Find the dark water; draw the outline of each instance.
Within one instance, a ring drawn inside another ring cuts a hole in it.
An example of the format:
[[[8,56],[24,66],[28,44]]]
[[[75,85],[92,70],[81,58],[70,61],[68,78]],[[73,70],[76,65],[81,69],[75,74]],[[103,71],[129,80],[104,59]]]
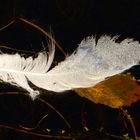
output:
[[[131,37],[140,40],[140,19],[139,17],[140,5],[139,1],[131,1],[123,0],[111,1],[104,0],[100,1],[96,0],[77,0],[73,1],[67,0],[30,0],[26,1],[22,0],[1,0],[0,7],[0,28],[7,24],[16,17],[22,17],[31,21],[49,32],[50,26],[53,31],[55,38],[69,55],[70,55],[83,38],[89,35],[96,35],[98,37],[103,34],[116,35],[121,35],[120,39],[127,37]],[[23,95],[0,95],[0,124],[8,125],[17,127],[21,125],[28,127],[34,127],[44,114],[48,114],[48,116],[39,126],[36,131],[42,132],[48,128],[51,129],[50,135],[61,135],[62,130],[66,131],[65,135],[69,135],[67,134],[82,136],[78,139],[101,140],[120,139],[114,137],[108,136],[107,133],[121,136],[126,133],[129,133],[131,137],[134,137],[133,131],[129,121],[120,113],[119,109],[113,109],[103,105],[92,103],[80,97],[71,91],[58,96],[53,93],[47,92],[47,94],[40,96],[45,100],[58,109],[65,117],[69,122],[71,126],[70,130],[61,118],[51,109],[37,100],[33,101],[28,97]],[[0,32],[0,44],[12,47],[13,48],[37,52],[42,49],[42,42],[46,43],[46,38],[39,32],[28,25],[24,24],[20,20]],[[8,129],[4,129],[0,128],[0,139],[5,140],[18,140],[27,139],[37,140],[52,139],[50,138],[44,138],[22,133]],[[127,108],[135,123],[139,137],[140,135],[140,102],[138,102]],[[23,91],[7,84],[1,84],[0,91]],[[91,132],[85,131],[82,125],[82,115],[85,114],[86,123]],[[61,52],[57,48],[56,53],[56,60],[61,60],[64,58]],[[135,77],[139,79],[139,67],[138,67],[131,70]],[[128,124],[128,129],[125,128],[124,121]],[[12,50],[7,52],[12,53]],[[46,90],[41,92],[46,93]]]

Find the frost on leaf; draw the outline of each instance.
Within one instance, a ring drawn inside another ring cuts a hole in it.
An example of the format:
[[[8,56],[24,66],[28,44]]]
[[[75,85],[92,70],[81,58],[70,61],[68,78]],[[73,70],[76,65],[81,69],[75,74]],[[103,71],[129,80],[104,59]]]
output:
[[[113,108],[118,108],[122,106],[129,106],[133,103],[138,102],[136,101],[140,100],[140,87],[137,82],[131,75],[125,74],[119,74],[121,75],[116,75],[102,82],[101,82],[94,87],[88,88],[81,88],[75,89],[76,93],[80,96],[84,97],[95,103],[98,103],[106,105]]]

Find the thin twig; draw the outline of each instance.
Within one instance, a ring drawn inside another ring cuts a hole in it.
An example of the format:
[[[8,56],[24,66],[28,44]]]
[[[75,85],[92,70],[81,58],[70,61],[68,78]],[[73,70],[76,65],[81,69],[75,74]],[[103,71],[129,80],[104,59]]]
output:
[[[104,134],[111,137],[118,138],[124,140],[125,140],[125,138],[121,136],[116,135],[107,133]]]
[[[64,121],[68,127],[69,128],[71,128],[71,126],[61,113],[55,108],[50,104],[44,100],[38,97],[35,99],[37,99],[43,103],[47,105],[59,115]]]
[[[36,126],[31,128],[20,125],[21,128],[26,130],[30,131],[34,130],[38,128],[42,121],[48,117],[48,114],[47,114],[43,116],[36,125]]]
[[[5,94],[10,95],[11,95],[15,94],[13,95],[18,94],[20,95],[20,94],[24,95],[29,96],[29,95],[23,92],[18,93],[20,92],[0,92],[0,95],[7,95]]]
[[[87,115],[85,111],[85,102],[83,102],[81,109],[81,117],[82,125],[84,128],[88,128],[87,118],[86,114]]]
[[[31,53],[31,54],[36,52],[32,51],[28,51],[19,49],[12,48],[7,46],[1,45],[0,44],[0,48],[8,49],[11,50],[19,52],[27,53]]]
[[[13,130],[19,132],[28,134],[36,136],[49,138],[60,139],[73,139],[69,136],[55,136],[44,134],[38,132],[34,132],[30,131],[24,129],[24,130],[19,127],[10,126],[6,125],[0,125],[1,128],[4,128]]]
[[[45,104],[48,106],[57,113],[60,117],[61,118],[62,118],[70,130],[71,126],[61,113],[54,107],[49,103],[39,97],[36,97],[36,99]],[[22,94],[26,96],[30,97],[29,94],[27,94],[23,92],[19,93],[20,92],[0,92],[0,95],[7,94],[11,94],[9,95],[14,94]]]
[[[130,123],[132,127],[134,134],[135,140],[139,140],[138,139],[136,128],[134,124],[133,120],[129,114],[128,115],[127,111],[125,111],[121,106],[120,109],[123,113],[125,117],[126,116]]]
[[[14,20],[11,21],[11,22],[4,26],[5,27],[0,28],[0,32],[1,31],[5,29],[11,25],[16,21]]]
[[[55,39],[47,32],[37,25],[31,22],[26,19],[19,17],[18,19],[26,23],[27,24],[28,24],[33,27],[40,31],[41,32],[46,36],[52,41],[54,42],[54,43],[60,50],[64,55],[66,58],[67,55],[63,49]]]

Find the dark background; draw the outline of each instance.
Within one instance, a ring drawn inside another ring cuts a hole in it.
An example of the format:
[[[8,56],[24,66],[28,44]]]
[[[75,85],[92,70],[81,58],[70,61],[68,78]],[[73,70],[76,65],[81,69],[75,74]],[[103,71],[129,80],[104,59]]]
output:
[[[44,29],[48,30],[50,26],[54,32],[55,37],[67,52],[71,51],[71,48],[75,47],[85,37],[91,35],[111,34],[112,35],[123,35],[127,37],[132,37],[139,40],[139,36],[140,24],[139,15],[140,7],[139,0],[135,1],[123,0],[111,1],[113,0],[75,0],[69,1],[71,0],[33,0],[35,1],[29,0],[28,1],[22,0],[7,0],[1,1],[0,8],[0,17],[1,15],[0,23],[0,27],[2,27],[10,22],[14,18],[17,16],[23,17],[39,25]],[[13,40],[16,41],[17,39]]]
[[[62,0],[0,0],[0,28],[6,25],[16,17],[22,17],[31,21],[49,32],[50,26],[53,31],[55,38],[69,55],[73,51],[84,37],[91,35],[95,35],[98,37],[103,34],[114,35],[119,35],[123,38],[130,37],[140,41],[140,4],[139,0],[132,1],[126,0]],[[121,135],[128,132],[123,130],[123,116],[120,114],[118,109],[112,109],[106,106],[101,105],[97,105],[77,96],[74,92],[69,92],[59,96],[55,95],[51,96],[48,91],[48,95],[42,95],[42,97],[57,108],[70,122],[72,126],[72,130],[67,130],[71,133],[78,134],[83,132],[81,124],[81,109],[84,103],[87,114],[88,124],[90,129],[95,133],[95,139],[116,139],[114,138],[108,137],[99,131],[102,127],[107,132],[112,134]],[[62,120],[51,110],[43,106],[37,101],[33,101],[27,97],[22,95],[0,95],[0,124],[17,125],[17,126],[21,124],[32,128],[40,118],[45,114],[44,109],[51,117],[41,125],[41,129],[50,128],[57,132],[62,129],[67,129]],[[29,26],[19,21],[0,32],[0,44],[23,50],[34,51],[40,51],[42,47],[41,43],[46,41],[43,35]],[[28,139],[46,139],[43,138],[32,136],[5,129],[0,129],[0,137],[5,140]],[[139,124],[140,113],[139,109],[140,105],[139,102],[127,108],[134,119],[138,130],[138,134],[140,135]],[[1,84],[1,91],[18,90],[11,86],[6,84],[5,84]],[[131,127],[128,131],[133,138],[133,133]],[[92,139],[93,137],[88,138],[82,138],[85,139]],[[59,52],[56,57],[59,57]]]

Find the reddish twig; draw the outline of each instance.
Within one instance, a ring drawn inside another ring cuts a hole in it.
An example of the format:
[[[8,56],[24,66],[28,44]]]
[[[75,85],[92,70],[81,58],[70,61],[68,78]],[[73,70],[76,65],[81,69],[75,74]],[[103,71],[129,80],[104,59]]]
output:
[[[41,133],[37,132],[27,131],[29,130],[22,129],[19,127],[10,126],[6,125],[0,125],[1,128],[4,128],[13,130],[19,132],[28,134],[36,136],[49,138],[60,139],[73,139],[69,136],[54,136]]]
[[[136,128],[133,120],[129,114],[128,114],[126,110],[124,110],[121,106],[120,109],[123,113],[124,117],[125,115],[126,117],[129,121],[132,127],[134,134],[135,140],[139,140],[138,139]]]
[[[123,120],[123,125],[124,123],[123,128],[123,130],[128,130],[126,131],[130,130],[128,128],[128,124],[127,123],[124,115],[122,116],[122,110],[119,109],[119,116],[124,117],[122,118]]]
[[[16,18],[31,26],[37,29],[38,30],[50,39],[59,49],[64,55],[66,58],[67,55],[64,50],[54,38],[47,32],[37,25],[31,22],[26,19],[20,17]],[[15,21],[16,20],[13,20],[5,26],[1,28],[0,27],[0,31],[1,31],[12,25]]]
[[[26,19],[19,17],[18,19],[26,23],[27,24],[28,24],[33,27],[40,31],[41,32],[46,36],[52,41],[54,42],[54,43],[60,50],[64,55],[66,58],[67,55],[63,49],[55,39],[47,32],[37,25],[31,22]]]

